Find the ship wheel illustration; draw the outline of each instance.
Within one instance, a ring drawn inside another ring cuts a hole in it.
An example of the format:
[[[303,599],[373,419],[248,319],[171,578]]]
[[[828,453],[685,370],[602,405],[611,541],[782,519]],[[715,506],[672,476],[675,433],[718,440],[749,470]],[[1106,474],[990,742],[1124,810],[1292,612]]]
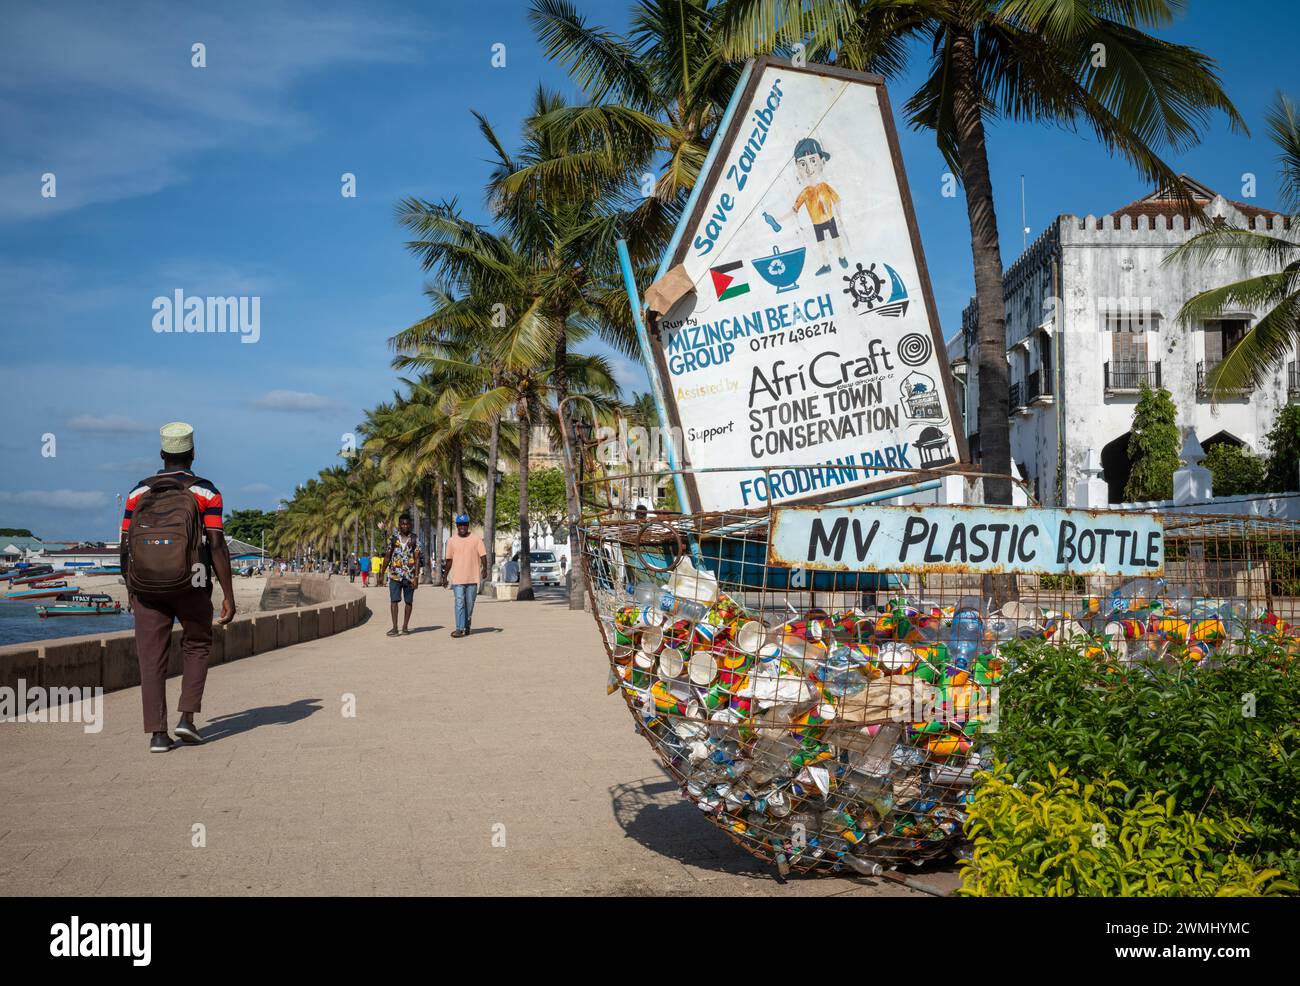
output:
[[[854,273],[842,279],[849,283],[843,291],[853,297],[853,305],[855,309],[861,304],[865,304],[869,310],[883,299],[884,279],[875,272],[875,262],[866,268],[859,262]]]

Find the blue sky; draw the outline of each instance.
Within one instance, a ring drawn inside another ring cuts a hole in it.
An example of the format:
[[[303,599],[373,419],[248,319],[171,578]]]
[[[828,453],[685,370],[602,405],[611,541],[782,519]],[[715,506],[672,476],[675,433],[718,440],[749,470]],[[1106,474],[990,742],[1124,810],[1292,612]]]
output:
[[[572,91],[564,75],[542,57],[525,18],[524,0],[479,0],[473,4],[187,3],[5,5],[0,66],[0,308],[5,424],[0,440],[0,526],[24,526],[46,537],[107,537],[113,529],[117,495],[154,468],[160,423],[187,419],[198,429],[199,471],[221,486],[228,508],[270,507],[334,458],[343,434],[397,387],[385,339],[424,314],[423,276],[393,221],[393,203],[402,196],[452,197],[482,217],[482,186],[489,165],[469,110],[481,110],[506,137],[515,133],[537,82]],[[1276,205],[1275,151],[1264,135],[1262,113],[1278,88],[1300,97],[1300,77],[1284,55],[1300,42],[1299,23],[1265,1],[1195,3],[1164,34],[1209,51],[1253,133],[1234,136],[1218,119],[1202,144],[1172,162],[1230,198],[1241,198],[1243,172],[1258,176],[1257,204]],[[1006,262],[1020,252],[1020,174],[1025,174],[1031,240],[1058,213],[1103,213],[1146,193],[1136,174],[1085,134],[998,123],[988,137]],[[940,195],[944,168],[929,136],[904,130],[900,137],[945,335],[952,335],[972,288],[965,200]],[[233,335],[165,335],[152,331],[153,299],[185,294],[260,297],[261,339],[251,346]],[[578,0],[592,20],[621,27],[629,4]],[[620,358],[617,371],[626,389],[644,389],[642,369]],[[896,110],[915,86],[913,73],[890,83]],[[207,68],[191,67],[193,43],[206,45]],[[339,194],[344,172],[356,175],[356,198]],[[40,195],[45,173],[56,175],[57,196]],[[505,45],[506,67],[491,66],[495,44]],[[46,434],[55,435],[56,455],[41,454]]]

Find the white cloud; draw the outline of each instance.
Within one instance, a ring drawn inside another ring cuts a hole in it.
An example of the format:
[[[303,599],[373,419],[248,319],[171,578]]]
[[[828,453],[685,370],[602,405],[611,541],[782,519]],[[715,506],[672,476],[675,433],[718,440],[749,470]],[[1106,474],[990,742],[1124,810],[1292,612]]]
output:
[[[315,393],[287,390],[273,390],[252,402],[252,406],[260,410],[279,412],[312,413],[336,409],[340,405],[335,401]]]
[[[0,63],[6,66],[0,85],[0,131],[10,137],[0,155],[0,221],[45,216],[91,204],[150,194],[184,181],[195,158],[239,145],[284,146],[312,136],[312,121],[293,105],[291,90],[319,75],[350,65],[411,60],[429,43],[430,35],[402,11],[303,2],[270,4],[238,0],[205,10],[158,2],[126,6],[85,2],[54,5],[9,5],[0,39]],[[207,47],[207,68],[191,67],[191,45],[199,41]],[[59,189],[55,198],[41,197],[41,175],[55,173]]]
[[[153,430],[150,426],[122,415],[112,414],[105,415],[83,414],[74,417],[67,422],[67,427],[74,431],[107,434],[126,434],[145,433]]]
[[[101,491],[77,491],[69,489],[47,490],[0,491],[0,504],[63,510],[85,510],[105,507],[109,501],[107,495]]]

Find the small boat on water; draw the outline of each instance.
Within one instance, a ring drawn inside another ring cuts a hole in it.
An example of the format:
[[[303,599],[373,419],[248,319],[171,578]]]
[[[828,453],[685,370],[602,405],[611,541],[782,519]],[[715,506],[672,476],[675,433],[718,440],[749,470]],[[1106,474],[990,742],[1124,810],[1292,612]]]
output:
[[[113,601],[106,602],[76,603],[58,603],[48,606],[37,606],[36,611],[40,619],[63,616],[104,615],[120,614],[121,610],[121,603]]]
[[[50,572],[34,575],[27,575],[11,580],[11,585],[29,585],[47,582],[50,582],[56,579],[56,575]]]
[[[21,600],[51,597],[56,597],[63,593],[74,593],[80,590],[80,586],[67,586],[66,582],[61,582],[47,586],[11,591],[4,594],[2,598],[9,600]]]
[[[56,597],[56,601],[61,602],[91,603],[108,602],[112,602],[112,596],[107,593],[73,593],[64,591]]]
[[[120,575],[121,571],[120,566],[101,566],[87,569],[80,569],[77,574],[92,575]]]
[[[49,565],[29,565],[15,568],[0,574],[0,580],[16,581],[27,580],[41,576],[51,576],[53,572],[53,567]]]

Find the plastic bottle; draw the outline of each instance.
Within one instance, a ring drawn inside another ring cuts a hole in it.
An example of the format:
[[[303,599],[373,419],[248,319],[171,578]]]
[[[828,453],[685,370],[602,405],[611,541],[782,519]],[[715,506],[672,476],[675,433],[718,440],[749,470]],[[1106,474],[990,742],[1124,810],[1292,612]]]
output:
[[[950,660],[957,668],[966,669],[973,667],[983,638],[984,624],[976,602],[968,597],[959,602],[950,627],[948,644]]]
[[[1167,583],[1165,579],[1157,577],[1143,577],[1130,580],[1113,590],[1110,596],[1111,612],[1126,612],[1149,608],[1152,602],[1159,600],[1165,591]]]
[[[647,606],[654,607],[658,606],[662,588],[650,582],[638,582],[632,590],[633,602],[638,606]]]
[[[841,645],[832,649],[826,657],[824,662],[816,671],[825,691],[833,696],[842,697],[858,694],[867,687],[867,680],[857,668],[855,659],[859,654],[846,646]]]
[[[696,622],[702,621],[708,612],[708,606],[696,600],[681,596],[674,595],[670,588],[645,581],[636,584],[632,593],[635,605],[656,608],[665,613]]]

